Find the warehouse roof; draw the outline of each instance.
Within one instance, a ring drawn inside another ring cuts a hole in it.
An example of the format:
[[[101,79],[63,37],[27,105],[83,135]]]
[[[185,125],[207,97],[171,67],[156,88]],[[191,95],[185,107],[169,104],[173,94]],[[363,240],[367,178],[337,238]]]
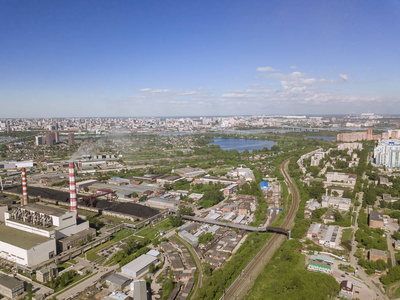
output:
[[[138,272],[152,263],[155,263],[157,260],[157,258],[153,256],[145,254],[144,254],[139,257],[122,267],[121,271],[124,272],[124,268],[126,270],[134,271],[132,272],[138,273]]]
[[[131,281],[131,279],[119,274],[112,274],[105,280],[111,283],[116,285],[123,286],[127,281]]]
[[[28,250],[38,245],[51,240],[51,239],[38,235],[30,233],[20,230],[5,226],[3,223],[0,227],[0,241],[10,244],[14,246]]]
[[[8,276],[4,274],[0,274],[0,285],[1,285],[7,288],[12,289],[13,289],[18,286],[22,283],[22,281],[16,278],[9,276]]]

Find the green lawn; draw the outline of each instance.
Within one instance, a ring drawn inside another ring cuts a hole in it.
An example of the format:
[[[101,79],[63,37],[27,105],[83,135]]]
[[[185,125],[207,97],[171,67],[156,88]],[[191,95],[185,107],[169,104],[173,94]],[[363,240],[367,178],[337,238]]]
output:
[[[149,227],[135,234],[138,236],[152,240],[153,239],[158,235],[159,235],[159,230],[154,228]]]
[[[96,259],[101,257],[95,253],[105,248],[133,234],[133,231],[129,229],[124,229],[120,231],[116,233],[115,233],[112,239],[92,249],[86,252],[86,258],[91,261],[92,261]]]
[[[168,219],[165,220],[159,223],[155,226],[156,228],[162,231],[167,231],[173,228],[173,227]]]
[[[353,235],[353,230],[351,228],[347,228],[343,230],[343,232],[341,240],[342,243],[352,239]]]

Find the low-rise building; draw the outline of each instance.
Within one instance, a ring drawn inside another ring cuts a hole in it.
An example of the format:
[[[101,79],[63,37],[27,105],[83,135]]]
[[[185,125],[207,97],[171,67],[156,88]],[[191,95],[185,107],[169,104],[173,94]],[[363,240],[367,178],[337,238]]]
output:
[[[312,223],[307,233],[307,237],[320,245],[321,245],[332,248],[336,248],[340,245],[340,241],[339,226],[331,225],[328,226],[323,224],[317,223]]]
[[[175,169],[171,172],[173,172],[179,175],[180,176],[187,178],[193,178],[206,173],[203,169],[199,168],[194,168],[189,167],[185,168]]]
[[[44,283],[49,281],[53,278],[56,278],[58,275],[58,269],[56,264],[52,263],[52,264],[46,266],[36,271],[36,279],[40,282]]]
[[[312,259],[310,259],[308,263],[307,270],[313,271],[321,273],[331,274],[332,273],[332,269],[331,264],[327,263],[328,262]]]
[[[333,208],[329,208],[325,214],[324,218],[323,219],[324,223],[326,224],[331,222],[335,222],[334,212]]]
[[[383,194],[382,196],[382,200],[389,203],[393,203],[399,201],[399,198],[397,197],[393,197],[389,194]]]
[[[129,300],[130,298],[130,297],[123,293],[116,291],[114,291],[107,296],[102,298],[102,300]]]
[[[140,277],[149,270],[149,267],[151,263],[155,264],[159,261],[158,260],[157,258],[151,255],[144,254],[139,257],[121,268],[121,273],[128,276],[136,278]]]
[[[350,209],[351,203],[351,199],[347,198],[336,197],[330,196],[323,196],[322,198],[322,202],[321,204],[323,208],[330,207],[344,211],[348,211]]]
[[[331,172],[327,172],[326,175],[326,181],[324,181],[324,187],[333,186],[347,187],[353,189],[355,185],[357,179],[357,175],[348,173]]]
[[[353,283],[347,280],[345,280],[340,283],[340,290],[339,297],[344,298],[351,300],[353,296],[354,287]]]
[[[6,297],[11,299],[15,299],[20,295],[24,293],[24,282],[16,278],[8,276],[4,274],[0,274],[0,295],[2,295]]]
[[[129,285],[132,280],[132,279],[129,278],[119,274],[112,274],[106,279],[106,283],[114,290],[122,290]]]
[[[387,264],[388,260],[388,256],[386,251],[375,249],[371,249],[369,252],[369,260],[372,261],[376,261],[380,259],[384,260]]]
[[[153,197],[155,198],[150,198],[144,203],[147,205],[152,207],[164,209],[169,208],[173,209],[177,208],[180,202],[179,200],[168,199],[157,197]]]
[[[184,179],[183,177],[179,176],[166,175],[162,175],[156,179],[156,182],[162,186],[164,186],[166,184],[173,184],[178,181]]]
[[[371,211],[369,217],[369,226],[372,228],[380,228],[384,226],[384,223],[383,214],[379,212],[375,211]]]
[[[379,179],[379,184],[388,186],[392,186],[394,184],[388,180],[388,178],[380,176]]]
[[[394,248],[396,249],[400,249],[400,240],[396,240],[394,243]]]
[[[147,290],[147,285],[145,280],[139,280],[133,282],[133,299],[136,300],[146,300],[148,299]]]

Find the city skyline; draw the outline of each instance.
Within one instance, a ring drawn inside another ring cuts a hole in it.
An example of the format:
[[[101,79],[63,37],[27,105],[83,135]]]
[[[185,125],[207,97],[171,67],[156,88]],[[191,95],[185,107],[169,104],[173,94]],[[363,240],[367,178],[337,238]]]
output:
[[[371,1],[302,2],[290,1],[271,3],[261,1],[243,2],[193,2],[175,1],[165,2],[149,1],[145,3],[124,1],[118,3],[103,1],[36,2],[24,1],[2,1],[0,24],[3,46],[0,50],[0,95],[2,105],[0,118],[71,117],[112,117],[250,115],[299,114],[318,115],[372,112],[380,114],[390,114],[400,108],[400,75],[398,70],[400,41],[395,38],[400,28],[400,5],[394,1],[375,2]]]

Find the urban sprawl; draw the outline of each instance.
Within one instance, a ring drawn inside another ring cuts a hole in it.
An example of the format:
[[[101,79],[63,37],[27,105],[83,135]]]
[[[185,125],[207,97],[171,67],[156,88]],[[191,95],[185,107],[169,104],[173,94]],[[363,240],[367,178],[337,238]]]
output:
[[[13,299],[202,299],[263,299],[272,294],[278,298],[329,299],[396,299],[400,293],[400,234],[398,222],[400,214],[400,117],[366,114],[338,116],[258,116],[157,118],[104,118],[0,119],[0,296]]]

